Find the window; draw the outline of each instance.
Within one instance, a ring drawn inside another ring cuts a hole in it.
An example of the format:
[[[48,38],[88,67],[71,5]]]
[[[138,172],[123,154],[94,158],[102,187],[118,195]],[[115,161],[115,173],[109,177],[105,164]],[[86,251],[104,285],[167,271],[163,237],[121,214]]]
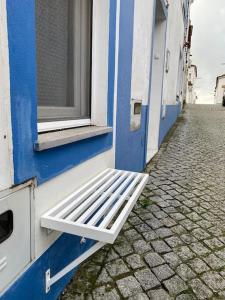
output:
[[[36,0],[36,41],[37,63],[37,84],[38,106],[38,118],[39,122],[67,120],[84,119],[90,118],[91,84],[92,24],[92,0]]]
[[[5,212],[1,214],[0,215],[0,244],[4,242],[5,240],[9,238],[12,233],[13,229],[13,212],[10,210],[9,210]]]

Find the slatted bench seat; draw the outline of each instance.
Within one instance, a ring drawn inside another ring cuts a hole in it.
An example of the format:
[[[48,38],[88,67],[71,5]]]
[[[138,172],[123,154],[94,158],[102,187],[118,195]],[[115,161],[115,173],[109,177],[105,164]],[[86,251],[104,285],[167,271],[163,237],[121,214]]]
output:
[[[41,218],[41,226],[48,229],[76,235],[98,241],[95,245],[64,269],[50,279],[50,269],[46,273],[46,292],[48,292],[52,284],[53,284],[87,258],[107,243],[113,244],[147,182],[149,177],[147,174],[138,173],[113,169],[106,169],[88,182],[46,213]]]

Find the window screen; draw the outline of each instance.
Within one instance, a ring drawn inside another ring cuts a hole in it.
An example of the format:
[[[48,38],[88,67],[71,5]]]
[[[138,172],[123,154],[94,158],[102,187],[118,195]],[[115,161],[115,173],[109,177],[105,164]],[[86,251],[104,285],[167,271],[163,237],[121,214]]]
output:
[[[91,48],[92,26],[92,0],[36,0],[36,41],[37,63],[37,83],[38,105],[38,117],[40,121],[67,119],[85,118],[90,117],[91,76]]]

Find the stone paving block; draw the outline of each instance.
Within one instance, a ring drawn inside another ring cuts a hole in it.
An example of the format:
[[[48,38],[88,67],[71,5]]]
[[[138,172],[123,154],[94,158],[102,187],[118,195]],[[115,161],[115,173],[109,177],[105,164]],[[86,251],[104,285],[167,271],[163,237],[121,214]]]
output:
[[[146,241],[150,241],[154,240],[158,238],[158,236],[154,230],[149,230],[148,232],[144,232],[143,235],[143,236]]]
[[[137,279],[141,285],[144,290],[146,291],[153,288],[158,287],[160,284],[159,280],[156,277],[150,270],[146,268],[146,269],[139,271],[135,272],[134,274]]]
[[[186,261],[191,259],[195,257],[196,255],[191,251],[189,247],[185,246],[181,246],[183,247],[176,248],[175,251],[177,255],[182,259],[180,260]]]
[[[194,243],[198,241],[195,237],[190,234],[182,234],[180,237],[183,242],[189,245],[190,244]]]
[[[163,264],[165,265],[161,265],[152,269],[152,270],[160,282],[161,281],[162,281],[171,277],[176,274],[174,272],[167,264]]]
[[[180,221],[186,218],[183,214],[179,213],[173,213],[169,215],[172,216],[170,217],[176,220],[176,221]]]
[[[133,244],[133,245],[135,252],[139,254],[143,254],[150,251],[151,250],[152,250],[151,246],[145,241],[142,238],[141,240],[135,241]]]
[[[193,212],[186,215],[190,220],[191,220],[195,222],[202,220],[202,218],[195,212]]]
[[[132,254],[134,255],[131,255],[127,257],[126,256],[126,261],[131,268],[134,269],[134,270],[145,266],[145,264],[140,256],[141,255],[136,254]]]
[[[116,259],[120,257],[119,256],[113,249],[110,249],[108,253],[106,258],[106,262],[108,262]]]
[[[192,236],[193,234],[195,238],[196,237],[198,240],[202,240],[210,238],[210,234],[206,232],[206,231],[201,228],[196,228],[198,229],[194,229],[192,232]]]
[[[142,223],[142,221],[139,217],[135,216],[136,217],[132,217],[128,219],[129,223],[133,225],[138,225]]]
[[[148,224],[143,223],[142,224],[136,225],[135,228],[139,233],[147,232],[151,230],[150,226],[146,225]]]
[[[182,294],[178,296],[177,295],[176,300],[195,300],[196,298],[196,297],[190,294]]]
[[[144,256],[145,260],[149,266],[150,268],[158,266],[166,262],[165,261],[158,253],[148,253],[145,257]]]
[[[161,228],[160,228],[155,231],[157,235],[161,238],[164,238],[169,237],[173,235],[173,233],[169,228],[163,227]]]
[[[156,229],[162,227],[163,225],[161,221],[156,218],[153,218],[149,220],[146,220],[146,222],[152,229]]]
[[[127,255],[133,253],[133,250],[131,246],[128,242],[127,240],[123,239],[118,240],[117,238],[116,244],[113,245],[115,246],[113,246],[117,253],[121,256],[122,256],[122,257]]]
[[[206,263],[214,270],[220,269],[225,266],[225,261],[221,259],[215,255],[214,254],[210,254],[209,256],[203,258]]]
[[[136,240],[141,239],[141,235],[134,229],[130,229],[130,230],[124,232],[125,237],[130,241],[131,241],[131,242]]]
[[[184,281],[178,276],[175,276],[163,282],[164,285],[171,295],[175,296],[188,289],[188,287]]]
[[[114,288],[110,290],[111,289],[107,289],[104,285],[104,287],[100,287],[95,289],[93,292],[93,296],[94,300],[106,300],[104,299],[111,300],[119,300],[120,298],[119,294],[117,292],[115,288],[114,290]]]
[[[151,244],[154,250],[160,254],[166,253],[171,251],[171,249],[164,241],[158,240],[154,240],[156,241],[152,241]]]
[[[211,298],[213,294],[211,290],[199,279],[193,279],[190,283],[190,285],[193,291],[197,297],[198,299],[202,300],[209,299]]]
[[[199,258],[196,258],[188,262],[192,269],[198,274],[200,274],[210,270],[209,266],[207,265],[206,264],[204,261]]]
[[[194,253],[195,252],[198,255],[203,256],[210,253],[210,250],[204,246],[203,245],[202,243],[194,243],[190,245],[190,247]]]
[[[153,212],[154,216],[158,219],[162,219],[167,217],[168,215],[164,212],[161,210],[162,211]]]
[[[214,252],[217,256],[224,260],[225,260],[225,249],[224,249]]]
[[[220,276],[217,272],[211,272],[213,271],[209,272],[208,272],[202,275],[202,279],[208,287],[214,291],[215,292],[217,292],[225,289],[225,279]]]
[[[144,293],[140,293],[134,296],[129,297],[128,300],[149,300],[149,297]]]
[[[224,247],[224,245],[219,239],[215,238],[207,240],[204,240],[204,244],[205,244],[210,248],[213,250],[218,249]]]
[[[179,207],[179,211],[184,214],[186,215],[187,214],[191,212],[191,209],[184,205],[183,205]]]
[[[124,278],[116,281],[117,286],[120,292],[125,298],[128,297],[135,295],[136,295],[141,292],[142,292],[142,289],[139,283],[133,276],[129,276],[129,277]],[[108,300],[108,298],[103,299],[106,300]]]
[[[153,218],[153,214],[150,212],[145,212],[147,213],[142,213],[140,216],[141,219],[145,221],[145,220],[149,220]]]
[[[129,269],[128,268],[122,259],[119,259],[115,260],[106,264],[106,268],[111,277],[116,277],[123,274],[129,273]]]
[[[171,237],[165,239],[165,240],[168,245],[173,248],[178,247],[183,245],[184,243],[179,237],[173,236]]]
[[[198,225],[192,221],[188,219],[186,219],[181,221],[180,220],[180,224],[189,231],[193,230],[194,229],[199,227],[199,225]]]
[[[98,277],[97,282],[96,280],[97,284],[101,285],[99,284],[102,284],[109,283],[113,281],[112,279],[108,274],[105,268],[103,268],[99,276]]]
[[[196,274],[185,264],[181,264],[181,266],[180,264],[176,270],[176,272],[184,281],[188,281],[196,277]]]
[[[149,298],[152,300],[172,300],[172,299],[167,292],[163,289],[155,289],[157,290],[152,290],[148,292]]]
[[[163,257],[168,264],[173,268],[175,268],[180,264],[182,263],[181,259],[173,252],[172,252],[165,254]]]
[[[175,226],[177,223],[175,220],[169,217],[166,218],[162,220],[162,221],[164,225],[165,226],[170,228],[171,227]]]
[[[175,233],[179,235],[180,235],[187,232],[187,231],[184,227],[180,225],[177,225],[171,228],[171,230]]]

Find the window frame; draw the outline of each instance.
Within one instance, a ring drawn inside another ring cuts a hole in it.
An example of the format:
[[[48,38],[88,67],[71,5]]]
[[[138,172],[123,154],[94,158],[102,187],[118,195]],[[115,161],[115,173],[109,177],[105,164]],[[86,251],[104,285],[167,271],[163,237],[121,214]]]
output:
[[[94,14],[94,8],[96,11],[96,0],[92,0],[92,18],[91,22],[92,26],[91,35],[91,51],[90,72],[90,79],[91,77],[90,84],[90,118],[86,117],[76,117],[74,114],[74,117],[66,117],[66,118],[62,120],[58,120],[49,118],[49,120],[44,121],[38,120],[37,125],[37,129],[38,133],[40,133],[65,129],[79,127],[95,125],[95,122],[93,122],[92,112],[93,96],[92,90],[93,88],[93,53],[94,43],[93,39],[94,33],[93,33],[95,25]],[[38,106],[38,103],[37,105],[37,114],[38,116],[38,111],[45,109],[45,110],[49,109],[51,111],[52,107],[49,108],[48,106],[44,107],[45,106]],[[66,107],[61,110],[65,111],[69,108]],[[105,124],[100,124],[104,126],[107,124],[103,123]]]

